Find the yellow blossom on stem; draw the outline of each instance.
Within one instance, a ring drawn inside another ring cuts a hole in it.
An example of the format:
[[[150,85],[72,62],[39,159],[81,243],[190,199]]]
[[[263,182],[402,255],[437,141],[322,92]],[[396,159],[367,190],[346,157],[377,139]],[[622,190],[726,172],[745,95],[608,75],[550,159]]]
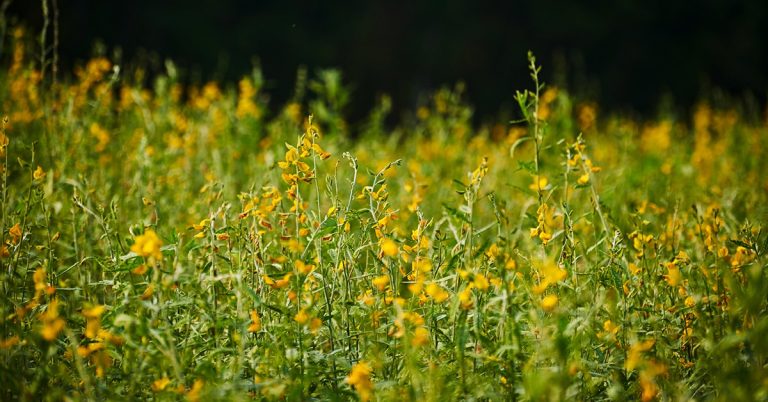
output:
[[[250,313],[251,324],[249,326],[247,330],[252,333],[254,333],[260,331],[261,327],[261,319],[256,310],[252,310]]]
[[[86,329],[84,334],[87,338],[92,339],[97,338],[100,327],[101,329],[100,316],[105,312],[105,306],[101,305],[97,305],[90,308],[84,309],[81,314],[86,318]]]
[[[471,285],[466,287],[458,294],[458,298],[460,303],[461,308],[466,310],[471,308],[474,304],[471,290],[472,288]]]
[[[14,336],[9,338],[1,340],[0,341],[0,349],[8,349],[20,343],[20,339],[19,336]]]
[[[23,234],[20,225],[20,223],[17,223],[9,229],[9,234],[11,237],[11,242],[14,244],[18,244]]]
[[[58,310],[58,298],[51,301],[44,313],[40,314],[40,318],[43,326],[41,330],[41,334],[46,341],[54,341],[65,326],[65,321],[59,317]]]
[[[433,282],[426,286],[426,292],[436,303],[441,303],[448,299],[450,294],[446,291],[438,284]]]
[[[372,370],[369,364],[363,361],[361,361],[353,366],[349,374],[346,378],[346,382],[352,386],[358,394],[361,401],[366,402],[372,398],[373,394],[373,384],[370,377]]]
[[[239,83],[239,95],[236,110],[236,117],[239,118],[249,117],[259,118],[261,114],[260,110],[253,99],[257,95],[258,89],[249,77],[244,77]]]
[[[565,279],[567,275],[566,270],[562,269],[552,260],[548,259],[544,263],[542,267],[540,268],[539,273],[541,277],[539,284],[533,287],[532,291],[536,294],[542,294],[548,287],[557,283]]]
[[[534,177],[533,182],[529,187],[532,190],[537,191],[541,190],[545,190],[548,184],[548,180],[546,177],[542,176],[541,176]]]
[[[95,147],[95,151],[100,153],[104,151],[110,141],[110,136],[108,132],[97,123],[93,123],[90,127],[89,131],[93,137],[98,141]]]
[[[729,255],[729,251],[727,247],[723,246],[722,247],[718,249],[718,257],[719,257],[723,258],[728,256]]]
[[[485,254],[488,258],[492,259],[496,259],[500,254],[500,249],[496,243],[492,243],[485,252]]]
[[[200,221],[201,222],[192,225],[192,228],[195,230],[199,231],[203,230],[208,227],[208,223],[211,221],[207,218]]]
[[[148,267],[144,264],[142,264],[140,265],[131,271],[133,274],[137,275],[141,275],[145,274],[148,270]]]
[[[390,257],[397,255],[398,251],[398,247],[396,243],[392,240],[388,238],[383,238],[380,244],[381,251],[383,255]]]
[[[162,251],[161,253],[162,242],[154,230],[148,229],[141,235],[137,236],[134,243],[131,247],[131,251],[142,257],[149,258],[156,260],[162,260]]]
[[[679,269],[674,262],[669,262],[665,264],[669,273],[665,275],[665,279],[670,286],[676,286],[680,283],[681,279],[681,274]]]
[[[625,368],[627,371],[631,371],[638,367],[642,361],[642,354],[647,351],[651,349],[655,343],[655,340],[651,339],[640,342],[637,342],[632,344],[627,354],[627,357],[625,361]]]
[[[189,402],[196,402],[200,400],[200,394],[202,391],[205,382],[201,379],[196,379],[191,388],[186,394],[186,397]]]
[[[382,275],[374,278],[372,281],[373,284],[378,290],[383,291],[389,283],[389,276],[387,275]]]
[[[309,324],[309,328],[312,333],[316,333],[322,325],[323,321],[319,318],[315,317],[310,320]]]
[[[153,296],[154,292],[154,284],[150,283],[145,289],[140,297],[140,299],[145,301],[150,299]]]
[[[641,400],[644,402],[650,401],[655,399],[659,391],[658,387],[651,377],[645,375],[641,375],[639,379],[641,390]]]
[[[426,328],[422,326],[415,329],[413,336],[411,339],[411,345],[416,347],[423,346],[429,344],[429,332]]]
[[[156,380],[152,383],[151,387],[154,392],[160,392],[164,390],[168,385],[170,383],[170,379],[166,376]]]
[[[9,142],[9,138],[5,135],[4,130],[0,132],[0,158],[4,158],[6,155],[6,150],[8,146]]]
[[[290,283],[290,279],[292,275],[290,272],[286,274],[282,278],[276,281],[266,275],[263,275],[262,278],[267,285],[274,289],[279,289],[287,287]]]
[[[35,288],[35,294],[34,299],[39,300],[42,295],[48,291],[49,285],[46,280],[47,278],[46,270],[42,267],[38,267],[40,268],[36,269],[33,275],[33,280]]]
[[[33,171],[33,176],[34,180],[39,181],[43,180],[46,176],[46,173],[41,166],[38,165],[34,172]]]
[[[294,265],[296,269],[300,274],[305,275],[306,275],[310,273],[315,269],[315,265],[309,264],[307,264],[300,260],[295,260]]]
[[[295,320],[298,324],[303,325],[307,323],[309,321],[310,317],[308,313],[307,313],[305,309],[301,309],[294,317],[294,322]]]
[[[479,291],[483,291],[487,290],[489,286],[489,282],[487,278],[482,274],[478,273],[474,275],[472,284],[473,283],[474,287],[478,289]]]
[[[553,294],[552,294],[545,296],[541,301],[541,305],[542,309],[546,312],[550,312],[554,310],[557,305],[559,300],[557,296]]]
[[[614,335],[618,332],[620,327],[618,326],[610,320],[606,320],[603,325],[603,329],[609,334],[613,336]]]

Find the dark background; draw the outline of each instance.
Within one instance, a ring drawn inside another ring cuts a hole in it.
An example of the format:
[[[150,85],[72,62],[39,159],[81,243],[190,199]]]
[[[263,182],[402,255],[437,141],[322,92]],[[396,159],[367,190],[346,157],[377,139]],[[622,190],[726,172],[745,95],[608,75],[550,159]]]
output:
[[[273,104],[286,100],[293,92],[297,67],[307,66],[311,75],[321,67],[339,67],[354,90],[349,113],[354,118],[363,116],[381,92],[391,94],[396,113],[412,109],[420,98],[435,88],[461,80],[467,83],[467,98],[482,119],[497,115],[500,110],[511,108],[514,90],[531,87],[526,67],[526,53],[530,48],[538,57],[546,80],[562,83],[581,96],[598,101],[600,108],[648,115],[656,112],[661,98],[685,112],[701,96],[710,96],[715,87],[734,97],[754,96],[763,103],[768,89],[768,0],[697,1],[605,0],[578,2],[571,0],[493,1],[424,0],[354,1],[137,0],[58,0],[60,11],[61,56],[64,68],[89,56],[97,39],[109,49],[122,48],[125,60],[135,60],[148,50],[162,58],[172,58],[191,80],[223,79],[233,81],[250,71],[255,55],[260,61]],[[41,21],[40,0],[15,0],[6,14],[38,30]]]

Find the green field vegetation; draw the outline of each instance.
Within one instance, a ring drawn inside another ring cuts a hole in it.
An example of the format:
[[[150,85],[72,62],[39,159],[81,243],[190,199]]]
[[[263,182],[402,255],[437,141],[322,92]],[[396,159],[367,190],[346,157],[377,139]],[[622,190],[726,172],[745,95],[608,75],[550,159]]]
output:
[[[691,116],[662,115],[651,122],[599,114],[597,105],[577,101],[564,90],[542,85],[534,59],[530,59],[533,89],[517,92],[522,121],[475,127],[459,86],[438,91],[395,130],[383,125],[391,104],[384,96],[365,124],[352,130],[341,112],[351,99],[337,72],[327,71],[297,82],[296,97],[284,105],[267,104],[258,69],[235,85],[182,85],[172,64],[149,84],[140,68],[120,70],[105,58],[95,58],[55,84],[25,46],[19,29],[0,73],[2,200],[0,256],[0,400],[418,400],[543,400],[584,399],[765,400],[768,396],[768,280],[765,225],[768,214],[768,122],[737,107],[702,102]]]

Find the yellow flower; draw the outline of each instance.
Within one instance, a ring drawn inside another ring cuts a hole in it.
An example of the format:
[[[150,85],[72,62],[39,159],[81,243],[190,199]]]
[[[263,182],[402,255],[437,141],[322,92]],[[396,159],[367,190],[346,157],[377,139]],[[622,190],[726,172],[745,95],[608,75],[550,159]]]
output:
[[[105,306],[101,305],[97,305],[90,308],[84,309],[81,314],[86,318],[86,325],[85,336],[90,339],[95,339],[97,336],[101,325],[100,320],[100,316],[105,312]]]
[[[110,136],[108,132],[97,123],[93,123],[90,127],[89,131],[92,136],[98,141],[95,147],[95,151],[100,153],[105,150],[110,141]]]
[[[532,238],[539,237],[539,238],[545,246],[552,238],[553,234],[552,232],[555,226],[558,222],[554,214],[555,210],[546,204],[541,204],[537,210],[537,219],[538,227],[530,229],[530,235]]]
[[[90,319],[98,319],[104,312],[106,308],[102,305],[97,305],[87,309],[83,309],[82,314],[83,316]]]
[[[9,143],[9,139],[8,138],[3,131],[0,131],[0,158],[4,158],[6,154],[6,150]]]
[[[475,288],[476,287],[479,291],[483,291],[487,290],[489,286],[489,282],[487,278],[483,275],[479,273],[478,273],[474,275],[473,282],[472,282]]]
[[[580,185],[586,185],[590,180],[589,174],[585,173],[578,178],[577,183]]]
[[[154,284],[150,283],[145,289],[140,297],[140,299],[145,301],[150,299],[153,296],[154,292]]]
[[[373,279],[372,282],[373,284],[378,290],[383,291],[389,283],[389,277],[386,275],[382,275]]]
[[[737,270],[742,266],[752,261],[754,257],[754,253],[753,251],[741,246],[738,246],[735,253],[731,258],[730,262],[732,269]]]
[[[429,331],[424,327],[419,327],[415,329],[412,339],[411,337],[411,345],[416,347],[425,345],[429,344]]]
[[[287,104],[283,112],[292,120],[297,123],[299,122],[301,113],[301,105],[295,102],[290,102],[292,103]]]
[[[130,250],[140,256],[160,260],[162,259],[162,251],[161,253],[162,242],[154,230],[148,229],[143,234],[136,237],[135,241]]]
[[[542,299],[541,304],[542,309],[546,312],[550,312],[554,310],[558,303],[558,297],[555,295],[551,294],[546,296]]]
[[[8,349],[20,343],[20,339],[19,336],[14,336],[9,338],[1,340],[0,341],[0,349]]]
[[[316,333],[318,330],[322,325],[322,320],[316,317],[311,320],[309,324],[309,328],[312,333]]]
[[[533,182],[529,187],[532,190],[537,191],[541,190],[545,190],[548,184],[548,180],[546,177],[542,176],[541,176],[534,177]]]
[[[462,309],[468,309],[470,308],[475,304],[472,298],[471,285],[464,288],[458,295],[459,301]]]
[[[154,392],[158,392],[162,391],[167,387],[170,382],[170,379],[166,376],[156,380],[152,383],[151,387]]]
[[[642,390],[641,399],[644,402],[650,401],[655,399],[659,391],[658,387],[651,377],[647,375],[641,375],[639,379],[640,385]]]
[[[484,177],[487,173],[488,169],[488,157],[484,157],[479,167],[473,171],[470,175],[470,181],[473,186],[479,185]]]
[[[676,286],[680,283],[681,279],[681,274],[679,269],[674,262],[667,262],[666,265],[669,274],[665,275],[665,279],[670,286]]]
[[[627,371],[631,371],[635,369],[641,362],[642,357],[642,353],[647,351],[651,349],[655,343],[655,340],[651,339],[640,342],[637,342],[632,344],[626,358],[625,364],[625,368]]]
[[[352,367],[350,374],[346,377],[346,382],[352,386],[358,394],[361,401],[366,402],[372,398],[373,394],[373,384],[370,377],[372,370],[369,364],[363,361],[360,361]]]
[[[47,278],[46,272],[43,267],[39,267],[33,274],[33,281],[35,285],[35,299],[39,299],[49,286],[46,280]]]
[[[610,320],[606,320],[603,325],[603,329],[608,333],[611,335],[615,335],[618,331],[619,327]]]
[[[366,290],[365,292],[357,297],[357,301],[361,302],[367,306],[371,306],[374,304],[375,300],[372,294],[371,290]]]
[[[236,111],[236,116],[239,118],[250,116],[256,118],[260,117],[261,112],[253,99],[259,90],[249,78],[245,77],[240,81],[239,86],[240,91]]]
[[[422,291],[424,282],[423,279],[419,278],[414,282],[408,285],[408,288],[410,292],[414,295],[420,295]]]
[[[446,291],[439,285],[435,283],[431,283],[426,286],[426,292],[435,302],[439,303],[443,302],[449,298],[449,293]]]
[[[567,272],[559,267],[553,260],[546,260],[539,272],[542,277],[539,284],[533,287],[532,291],[536,294],[541,294],[550,286],[559,282],[565,279],[567,275]]]
[[[306,324],[309,321],[310,317],[308,313],[307,313],[305,309],[301,309],[294,317],[294,321],[302,325]]]
[[[315,265],[307,264],[300,260],[295,260],[294,265],[296,269],[300,274],[305,275],[309,274],[310,273],[315,269]]]
[[[392,240],[388,238],[384,238],[380,243],[381,252],[386,256],[391,257],[397,255],[398,251],[398,247],[396,243]]]
[[[186,397],[188,401],[192,402],[196,402],[200,400],[200,394],[204,385],[204,381],[200,379],[196,379],[191,389],[186,393]]]
[[[11,240],[13,244],[18,244],[19,240],[21,239],[23,234],[21,229],[20,227],[20,223],[17,223],[9,229],[9,233],[11,237]]]
[[[722,258],[726,257],[729,255],[729,251],[727,247],[723,246],[719,249],[718,250],[718,256]]]
[[[207,227],[210,220],[206,218],[206,219],[201,220],[199,223],[191,225],[194,230],[200,231],[206,228]]]
[[[424,319],[421,315],[416,312],[404,312],[403,314],[403,318],[408,321],[415,325],[423,325],[425,321],[424,320]]]
[[[279,167],[284,170],[289,169],[292,165],[296,165],[299,160],[299,154],[296,148],[292,146],[288,146],[288,150],[285,154],[285,161],[278,162]]]
[[[500,249],[496,243],[494,243],[486,250],[485,254],[488,258],[492,259],[496,259],[499,255],[500,253]]]
[[[286,274],[282,278],[276,281],[266,275],[263,275],[262,278],[267,285],[274,289],[279,289],[287,287],[290,283],[290,279],[292,275],[290,272]]]
[[[591,104],[583,104],[578,109],[578,121],[580,129],[585,132],[590,130],[594,125],[597,116],[597,112],[595,106]]]
[[[257,311],[253,309],[250,313],[251,323],[248,328],[248,332],[254,333],[260,331],[261,327],[261,321]]]
[[[58,316],[58,299],[54,299],[48,306],[47,310],[39,316],[43,324],[43,327],[41,331],[41,334],[46,341],[54,341],[65,326],[65,321]]]
[[[33,173],[33,179],[39,181],[45,178],[46,174],[42,167],[38,165],[36,169]]]
[[[328,159],[331,155],[330,153],[322,149],[319,144],[315,143],[312,145],[312,149],[322,160]]]

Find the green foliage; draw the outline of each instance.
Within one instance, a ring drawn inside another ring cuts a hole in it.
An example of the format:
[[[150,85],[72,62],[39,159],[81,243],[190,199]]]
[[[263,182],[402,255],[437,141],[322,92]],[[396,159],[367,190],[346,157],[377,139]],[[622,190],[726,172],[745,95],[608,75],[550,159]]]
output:
[[[382,123],[391,106],[384,97],[355,142],[343,117],[350,98],[338,72],[324,71],[308,81],[312,99],[305,99],[301,73],[296,97],[281,108],[268,107],[259,70],[229,89],[215,83],[182,88],[173,65],[146,90],[140,74],[125,76],[106,59],[93,59],[71,81],[50,86],[27,60],[19,32],[14,56],[0,78],[3,113],[9,116],[1,131],[2,203],[0,266],[0,394],[3,400],[284,399],[374,400],[765,399],[768,340],[765,210],[767,128],[728,110],[712,109],[703,102],[689,123],[667,119],[642,123],[615,116],[598,119],[596,107],[539,82],[535,59],[529,58],[535,89],[517,93],[524,121],[472,128],[471,109],[461,100],[463,86],[437,91],[409,123],[388,132]]]

